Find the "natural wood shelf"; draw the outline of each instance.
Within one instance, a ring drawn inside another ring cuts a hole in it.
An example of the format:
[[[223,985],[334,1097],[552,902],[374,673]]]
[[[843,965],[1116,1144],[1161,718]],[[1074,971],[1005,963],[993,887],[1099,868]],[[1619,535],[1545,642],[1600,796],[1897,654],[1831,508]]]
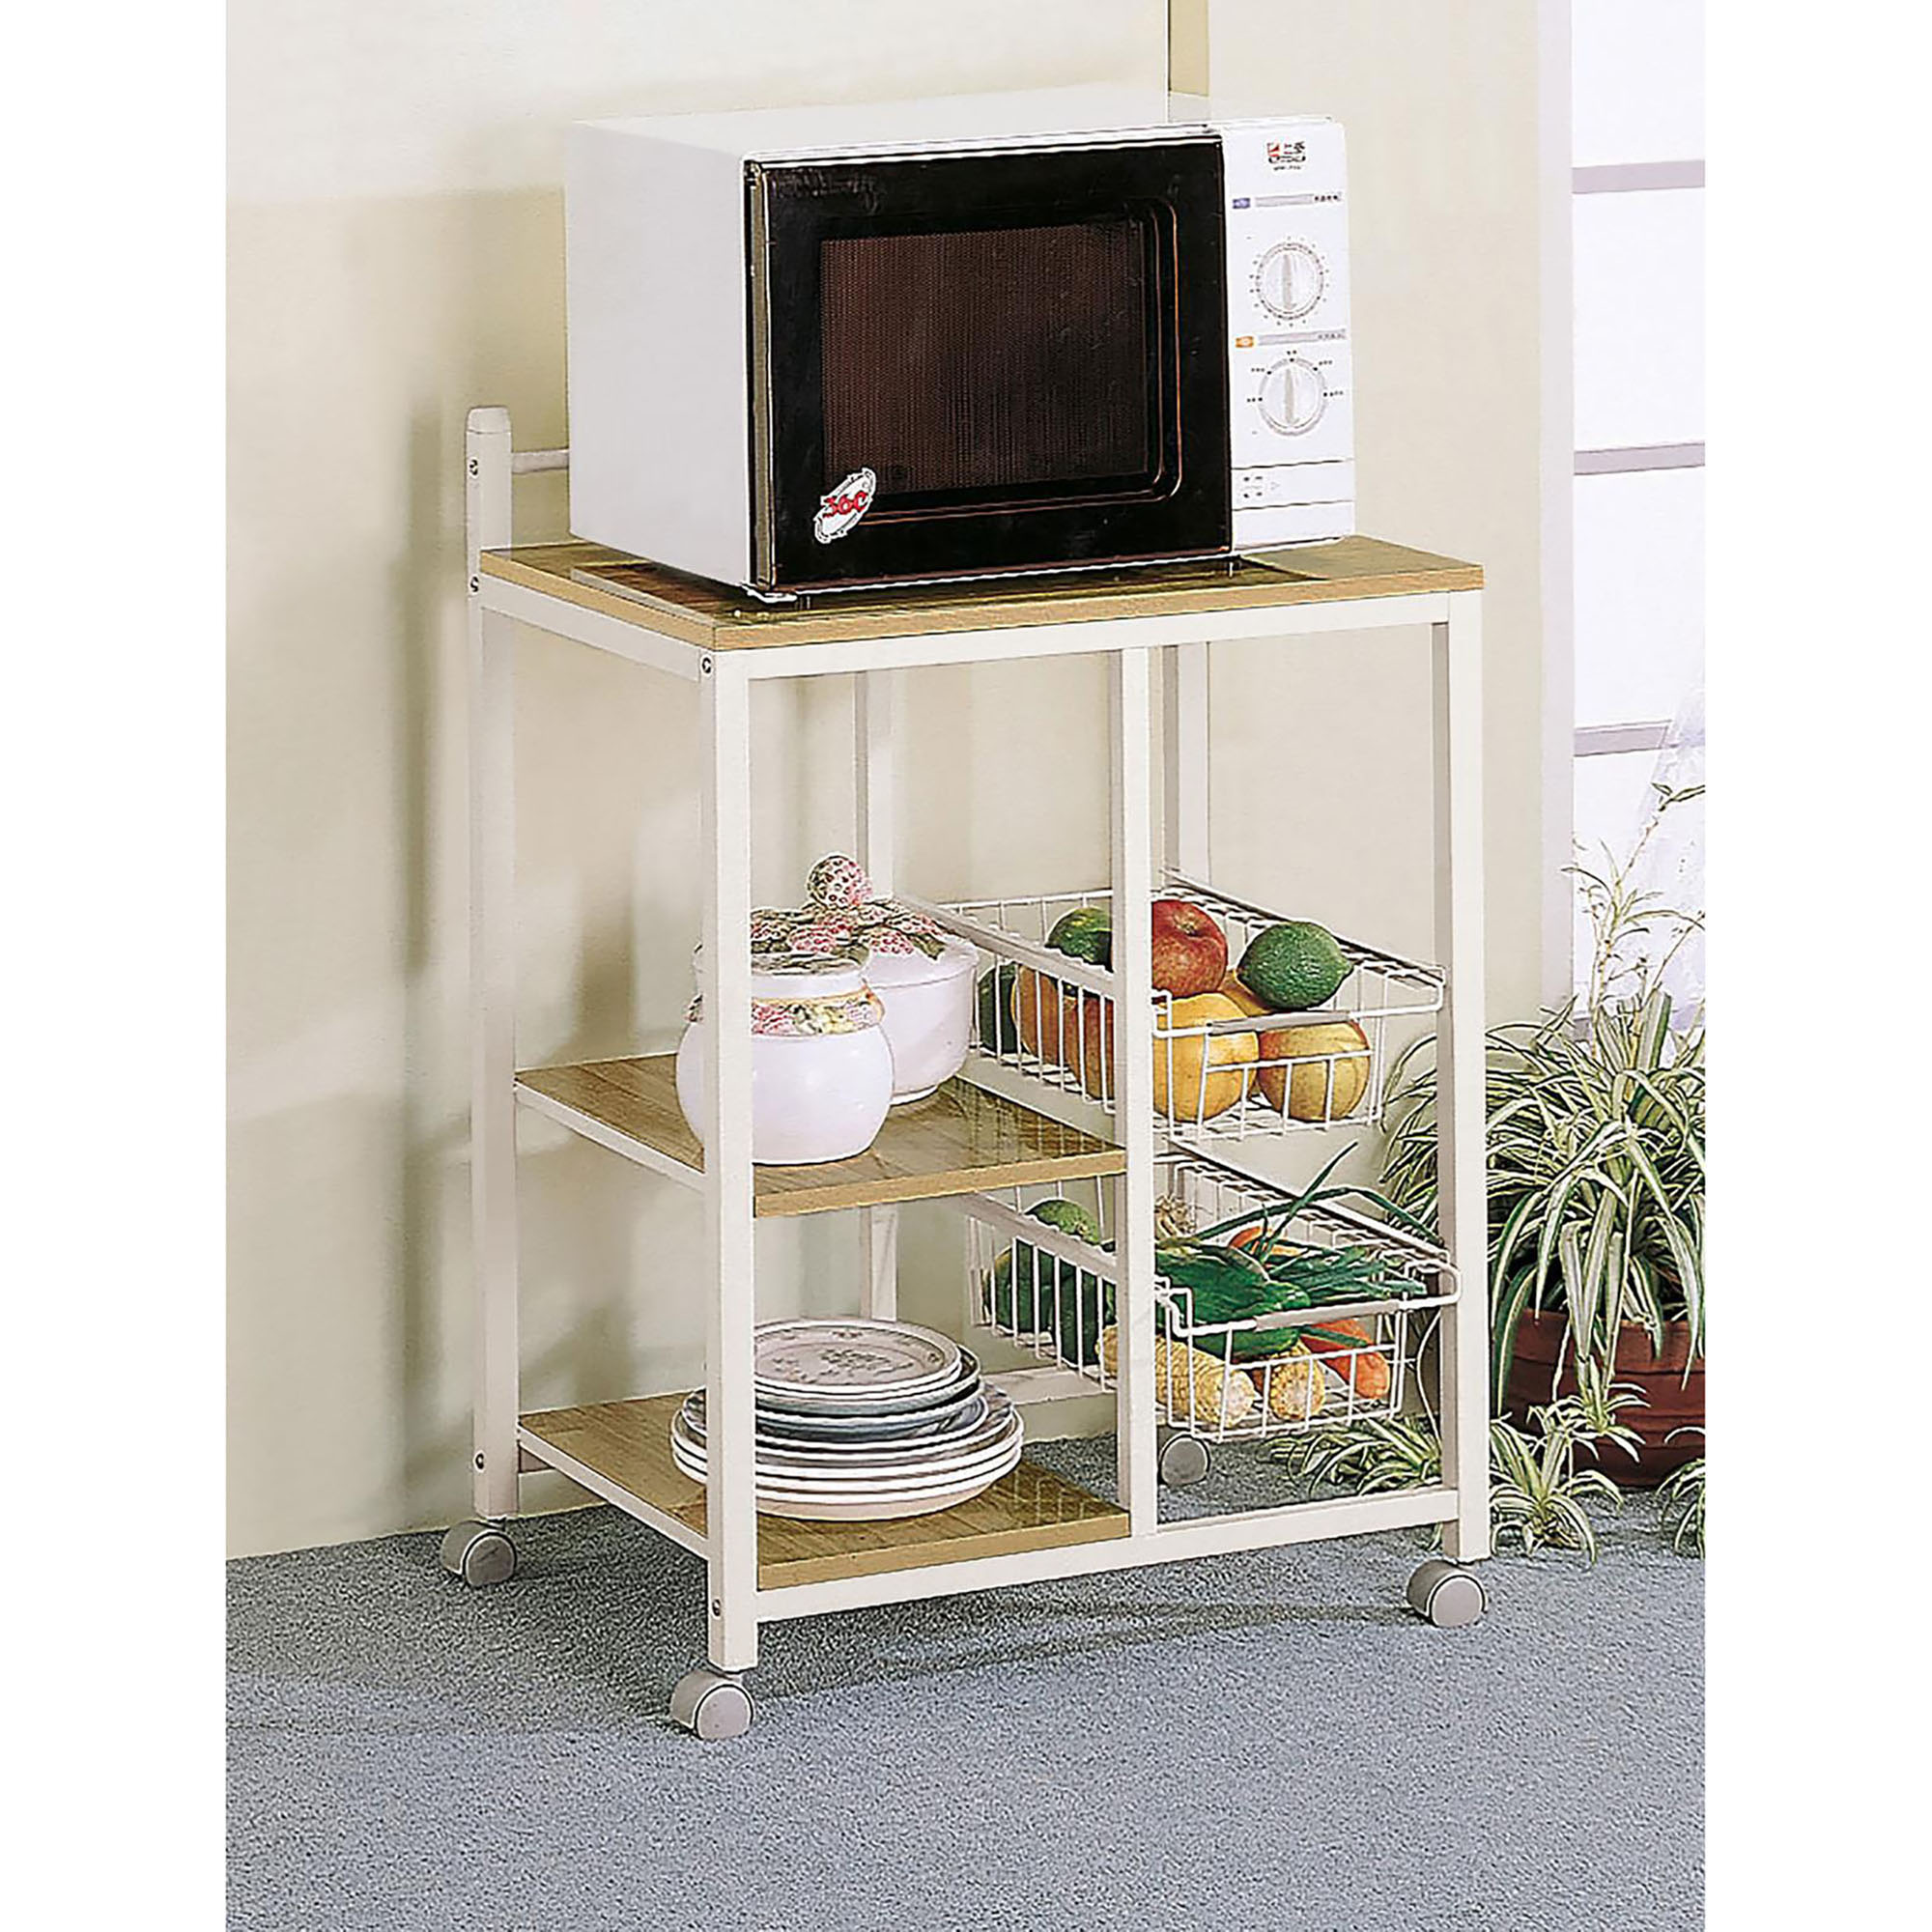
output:
[[[877,1523],[809,1523],[760,1515],[757,1521],[759,1588],[824,1581],[1122,1537],[1128,1532],[1125,1511],[1024,1460],[1014,1470],[968,1502],[933,1515]],[[685,1397],[670,1395],[527,1414],[520,1422],[526,1437],[554,1448],[701,1536],[705,1528],[705,1492],[676,1467],[669,1449],[669,1424]]]
[[[895,1107],[870,1149],[849,1160],[794,1167],[760,1165],[753,1169],[754,1214],[759,1217],[789,1216],[1124,1173],[1122,1150],[1011,1101],[954,1079],[926,1099]],[[686,1122],[676,1098],[673,1056],[662,1055],[530,1069],[517,1076],[520,1096],[554,1119],[629,1157],[696,1184],[703,1170],[703,1149]]]
[[[484,552],[481,572],[711,651],[1163,614],[1188,613],[1481,588],[1482,567],[1363,535],[1336,541],[1219,561],[822,595],[811,604],[768,607],[720,584],[686,577],[620,552],[578,541]]]

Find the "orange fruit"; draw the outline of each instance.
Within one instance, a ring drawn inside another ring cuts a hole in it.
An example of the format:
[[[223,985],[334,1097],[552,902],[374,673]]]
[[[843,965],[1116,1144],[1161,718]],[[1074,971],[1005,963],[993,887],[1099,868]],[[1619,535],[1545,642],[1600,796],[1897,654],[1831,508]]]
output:
[[[1060,982],[1032,969],[1023,969],[1015,980],[1012,994],[1012,1012],[1021,1046],[1052,1065],[1061,1065],[1064,1051],[1070,1054],[1078,1049],[1077,1020],[1071,1009],[1073,1003],[1064,998]]]
[[[1213,1035],[1186,1034],[1183,1029],[1242,1017],[1242,1009],[1233,1000],[1216,991],[1174,1001],[1169,1011],[1173,1034],[1154,1039],[1155,1107],[1171,1120],[1205,1121],[1236,1106],[1248,1092],[1252,1067],[1260,1056],[1256,1036],[1249,1031]]]
[[[1260,1034],[1259,1052],[1262,1064],[1254,1082],[1270,1106],[1297,1121],[1318,1122],[1345,1119],[1359,1103],[1369,1085],[1371,1062],[1370,1043],[1364,1031],[1351,1020],[1270,1029]]]

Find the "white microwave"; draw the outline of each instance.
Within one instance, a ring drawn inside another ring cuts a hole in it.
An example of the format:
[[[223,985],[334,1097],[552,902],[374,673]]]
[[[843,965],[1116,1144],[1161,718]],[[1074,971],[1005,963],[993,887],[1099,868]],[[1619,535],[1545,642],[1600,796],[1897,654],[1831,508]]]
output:
[[[1354,470],[1343,128],[1325,118],[1233,118],[1204,99],[1133,90],[1081,89],[874,105],[604,121],[570,129],[566,192],[571,526],[577,536],[771,598],[927,581],[1221,557],[1352,532]]]

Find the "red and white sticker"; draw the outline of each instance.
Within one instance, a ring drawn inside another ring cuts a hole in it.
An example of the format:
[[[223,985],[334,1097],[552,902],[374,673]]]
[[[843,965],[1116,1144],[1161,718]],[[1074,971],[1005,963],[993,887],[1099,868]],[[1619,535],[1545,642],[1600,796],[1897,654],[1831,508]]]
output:
[[[814,537],[823,545],[846,535],[858,523],[872,503],[877,482],[874,472],[868,468],[855,470],[821,497],[813,525]]]

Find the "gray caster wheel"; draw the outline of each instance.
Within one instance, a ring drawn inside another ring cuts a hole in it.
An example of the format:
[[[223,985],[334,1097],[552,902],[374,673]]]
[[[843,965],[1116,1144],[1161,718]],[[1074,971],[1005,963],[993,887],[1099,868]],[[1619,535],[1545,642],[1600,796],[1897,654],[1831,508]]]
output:
[[[670,1698],[670,1715],[674,1721],[703,1741],[723,1740],[743,1736],[752,1726],[754,1706],[740,1678],[702,1664],[687,1673],[676,1685]]]
[[[1158,1479],[1164,1486],[1177,1489],[1192,1488],[1204,1481],[1209,1472],[1210,1461],[1208,1449],[1199,1438],[1183,1432],[1163,1430],[1158,1450]]]
[[[1407,1601],[1415,1612],[1438,1628],[1452,1629],[1473,1624],[1483,1616],[1489,1605],[1481,1580],[1470,1571],[1438,1557],[1421,1563],[1407,1584]]]
[[[485,1588],[505,1582],[516,1573],[517,1551],[507,1532],[498,1525],[467,1520],[450,1526],[440,1545],[440,1559],[444,1569],[472,1588]]]

